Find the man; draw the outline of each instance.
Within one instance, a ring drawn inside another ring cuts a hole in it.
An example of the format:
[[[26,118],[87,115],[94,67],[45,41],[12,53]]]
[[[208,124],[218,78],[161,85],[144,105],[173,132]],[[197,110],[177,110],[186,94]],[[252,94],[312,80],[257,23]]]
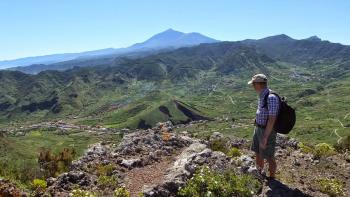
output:
[[[269,166],[269,179],[274,179],[277,167],[274,155],[275,153],[276,138],[277,134],[273,129],[278,113],[279,107],[279,98],[275,95],[269,93],[271,91],[267,85],[267,77],[263,74],[257,74],[252,77],[252,79],[247,83],[252,85],[255,90],[259,95],[258,104],[256,114],[254,135],[251,150],[255,152],[256,156],[256,164],[259,175],[262,175],[262,171],[264,168],[265,158]],[[268,94],[267,101],[267,105],[265,106],[264,98]]]

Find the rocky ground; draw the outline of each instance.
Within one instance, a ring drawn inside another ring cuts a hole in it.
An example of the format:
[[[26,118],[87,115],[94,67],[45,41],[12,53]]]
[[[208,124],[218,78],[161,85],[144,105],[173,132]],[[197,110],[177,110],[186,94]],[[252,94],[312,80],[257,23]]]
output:
[[[348,180],[350,180],[350,162],[346,159],[344,154],[337,154],[332,156],[321,158],[315,158],[314,154],[304,153],[297,145],[297,141],[288,138],[281,135],[278,138],[278,144],[276,152],[276,156],[278,168],[275,181],[265,182],[262,193],[258,196],[302,196],[301,194],[312,196],[330,196],[320,191],[321,188],[318,187],[317,180],[321,178],[336,179],[341,181],[345,186],[343,196],[350,196],[350,184]],[[244,153],[254,159],[254,154],[248,151]],[[268,169],[264,170],[268,172]]]
[[[113,196],[114,188],[125,187],[134,196],[142,195],[147,196],[175,196],[180,187],[183,187],[199,166],[206,165],[218,172],[234,167],[243,173],[255,174],[254,156],[249,150],[249,142],[242,139],[230,139],[226,144],[231,147],[237,147],[243,153],[240,157],[233,159],[218,151],[213,151],[209,142],[224,138],[220,133],[214,133],[209,140],[201,140],[190,137],[186,132],[174,133],[171,122],[157,124],[155,128],[144,130],[137,130],[125,135],[122,141],[119,145],[101,143],[92,145],[85,155],[78,160],[74,161],[69,172],[62,174],[56,178],[47,179],[48,186],[45,195],[62,196],[70,196],[72,190],[78,188],[83,190],[98,191],[104,196]],[[276,155],[278,164],[277,179],[272,181],[262,181],[261,191],[254,196],[328,196],[320,191],[315,182],[319,177],[326,178],[337,178],[345,184],[344,196],[350,196],[350,185],[348,181],[350,177],[350,163],[339,154],[317,160],[313,155],[304,153],[299,149],[297,141],[284,136],[279,136]],[[103,175],[110,177],[116,177],[117,182],[113,183],[100,181]]]
[[[28,195],[22,191],[14,184],[9,181],[0,179],[0,196],[3,197],[21,197],[23,196],[24,197]]]

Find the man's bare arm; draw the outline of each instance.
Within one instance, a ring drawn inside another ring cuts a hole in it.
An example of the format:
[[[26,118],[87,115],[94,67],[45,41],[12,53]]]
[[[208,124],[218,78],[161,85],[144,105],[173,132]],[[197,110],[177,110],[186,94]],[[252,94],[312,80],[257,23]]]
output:
[[[268,139],[269,135],[270,137],[271,131],[272,131],[276,120],[276,116],[273,116],[269,115],[267,123],[264,134],[264,138]]]

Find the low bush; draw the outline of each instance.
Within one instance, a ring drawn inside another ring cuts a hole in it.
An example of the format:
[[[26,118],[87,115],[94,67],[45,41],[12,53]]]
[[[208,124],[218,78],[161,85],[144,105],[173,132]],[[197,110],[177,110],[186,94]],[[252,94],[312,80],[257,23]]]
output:
[[[53,154],[50,149],[42,149],[39,154],[38,158],[38,162],[40,167],[44,172],[45,173],[45,177],[55,177],[64,172],[67,171],[72,162],[74,157],[76,153],[74,149],[72,149],[64,148],[62,151],[57,154]]]
[[[345,137],[344,138],[334,145],[335,149],[339,152],[343,152],[350,151],[350,135],[349,135]]]
[[[114,197],[130,197],[130,194],[125,187],[123,187],[116,189],[114,192]]]
[[[317,93],[317,91],[313,89],[306,89],[301,92],[297,94],[297,97],[303,97],[311,95]]]
[[[313,146],[304,145],[303,143],[299,143],[298,146],[301,150],[302,152],[307,153],[313,154],[316,158],[327,157],[332,155],[336,153],[334,148],[330,145],[326,143],[320,143],[313,147]]]
[[[99,196],[95,193],[88,191],[77,188],[78,189],[73,189],[71,193],[70,194],[71,197],[95,197]]]
[[[33,191],[32,195],[35,196],[42,196],[44,193],[47,187],[47,182],[45,180],[39,179],[34,179],[31,185]]]
[[[228,156],[232,158],[235,158],[241,156],[242,154],[238,148],[234,147],[233,147],[228,151],[227,156]]]
[[[332,155],[335,154],[335,149],[330,145],[326,143],[320,143],[315,146],[314,155],[318,158],[323,157],[327,157]]]
[[[217,139],[219,140],[214,140],[210,142],[210,148],[214,151],[220,151],[226,154],[227,154],[229,150],[227,146],[227,140],[221,139]]]
[[[112,176],[100,175],[97,180],[98,187],[102,189],[112,188],[116,188],[118,184],[118,181],[116,176]]]
[[[244,197],[248,196],[252,196],[257,193],[261,186],[260,182],[248,175],[239,175],[232,171],[227,171],[224,173],[220,173],[212,171],[209,167],[205,166],[198,169],[192,178],[187,182],[186,186],[180,189],[178,193],[179,196],[193,197],[212,196],[228,197],[235,196]]]
[[[307,153],[313,154],[313,148],[309,146],[304,144],[305,143],[300,142],[299,144],[298,142],[298,146],[302,152]]]
[[[98,175],[102,175],[109,176],[111,175],[113,171],[116,167],[114,164],[109,164],[107,165],[100,165],[97,167],[97,171]]]
[[[23,160],[19,158],[17,159],[10,158],[0,159],[0,176],[11,180],[18,181],[22,184],[28,185],[29,186],[36,177],[41,177],[42,173],[37,165],[36,161],[34,160],[25,159]]]
[[[34,190],[41,188],[39,189],[44,189],[44,191],[47,187],[47,182],[45,180],[41,179],[34,179],[32,185],[32,186]]]
[[[319,186],[320,191],[326,194],[327,194],[332,197],[341,196],[345,195],[344,194],[344,184],[340,181],[336,179],[322,178],[317,180],[318,188]]]

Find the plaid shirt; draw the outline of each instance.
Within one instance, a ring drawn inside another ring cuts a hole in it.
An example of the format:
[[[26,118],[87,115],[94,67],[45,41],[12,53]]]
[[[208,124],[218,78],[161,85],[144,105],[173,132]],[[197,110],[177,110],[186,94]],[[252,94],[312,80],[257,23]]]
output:
[[[277,116],[279,108],[279,100],[277,96],[272,94],[268,96],[267,103],[267,107],[266,105],[263,109],[264,102],[264,98],[269,91],[272,91],[267,88],[261,92],[259,97],[257,110],[256,113],[256,123],[262,126],[266,126],[267,124],[268,115],[269,116]]]

